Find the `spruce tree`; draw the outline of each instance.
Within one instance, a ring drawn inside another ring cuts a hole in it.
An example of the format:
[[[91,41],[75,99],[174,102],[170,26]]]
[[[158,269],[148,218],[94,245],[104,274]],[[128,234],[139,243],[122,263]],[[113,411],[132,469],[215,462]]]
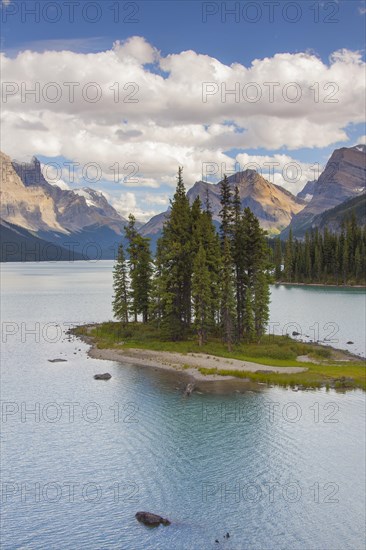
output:
[[[162,273],[162,324],[164,331],[164,336],[169,339],[176,340],[183,339],[191,321],[191,288],[192,266],[192,226],[191,211],[183,181],[182,168],[179,167],[176,191],[171,202],[171,209],[167,220],[164,225],[160,245]]]
[[[284,271],[285,280],[288,282],[292,282],[293,272],[293,235],[292,230],[290,227],[289,236],[285,246]]]
[[[136,220],[134,216],[130,213],[128,217],[128,224],[125,228],[125,236],[128,243],[127,249],[127,253],[129,258],[129,272],[131,284],[131,297],[130,306],[135,322],[137,322],[137,317],[138,313],[137,308],[136,293],[136,289],[135,274],[137,266],[137,236],[138,234],[135,226]]]
[[[282,279],[288,282],[315,282],[329,284],[351,284],[355,282],[364,283],[366,267],[365,248],[366,243],[365,236],[366,231],[358,226],[355,213],[352,213],[343,219],[338,233],[332,232],[326,226],[322,232],[317,228],[305,233],[305,240],[293,239],[291,230],[288,240],[285,244],[285,268]]]
[[[128,270],[124,252],[123,245],[119,245],[117,257],[114,267],[113,274],[113,283],[114,295],[112,305],[115,317],[124,324],[127,324],[129,320],[128,316],[129,308],[129,299],[128,276]]]
[[[259,342],[264,333],[269,320],[269,311],[270,293],[269,284],[270,280],[268,274],[265,270],[260,270],[256,277],[254,285],[254,297],[253,304],[254,324],[255,334],[257,342]]]
[[[275,273],[274,273],[276,282],[281,280],[282,270],[282,250],[281,241],[279,237],[275,239],[274,258],[273,256],[275,267]]]
[[[268,261],[268,248],[266,238],[266,232],[261,229],[258,219],[249,208],[245,208],[242,216],[243,232],[243,248],[245,252],[245,292],[242,317],[243,321],[244,336],[247,341],[252,341],[255,335],[258,341],[264,332],[268,320],[269,298],[269,285],[270,279],[269,272],[271,267]]]
[[[131,282],[135,304],[135,308],[140,315],[141,313],[143,323],[147,323],[149,314],[152,285],[152,273],[153,275],[152,261],[150,249],[149,239],[143,237],[138,235],[136,239],[137,255],[137,264],[134,272],[134,276]]]
[[[201,242],[193,263],[192,286],[192,293],[194,316],[194,325],[197,331],[199,347],[203,345],[207,338],[207,334],[211,325],[210,319],[212,311],[211,306],[211,298],[212,300],[210,274],[207,263],[206,254],[202,243]]]
[[[228,236],[225,236],[222,245],[222,259],[221,282],[221,317],[223,336],[224,341],[227,345],[228,351],[232,350],[234,326],[234,313],[235,309],[234,286],[232,263],[231,246]]]
[[[162,251],[163,247],[163,242],[160,238],[157,243],[157,247],[154,261],[153,278],[152,276],[151,287],[149,314],[151,320],[155,321],[158,328],[160,328],[163,317],[164,309],[164,293],[165,287],[164,272],[165,274],[164,265],[164,255]]]
[[[247,285],[245,292],[245,297],[244,304],[245,314],[243,318],[243,327],[245,341],[249,343],[254,340],[255,332],[255,323],[253,305],[253,300],[252,287]]]
[[[128,224],[125,228],[125,233],[128,244],[127,251],[129,255],[131,298],[130,307],[136,323],[139,314],[141,314],[144,323],[148,322],[149,305],[151,290],[153,268],[152,270],[152,261],[149,243],[149,239],[142,237],[136,230],[134,215],[130,214]]]
[[[243,325],[243,314],[245,298],[245,287],[246,277],[245,273],[246,261],[244,241],[245,237],[241,213],[241,202],[238,188],[236,185],[234,193],[232,211],[232,223],[230,228],[230,232],[232,236],[232,250],[235,278],[236,300],[236,318],[235,322],[236,328],[236,339],[239,343],[242,337]]]
[[[219,235],[218,234],[213,223],[211,212],[207,209],[201,213],[200,222],[201,243],[206,253],[206,261],[210,277],[210,286],[211,296],[210,300],[211,304],[211,313],[210,318],[211,328],[213,329],[219,324],[220,316],[220,284],[221,262],[221,251]]]
[[[221,222],[220,231],[222,246],[226,237],[229,238],[231,231],[231,226],[233,219],[233,209],[231,188],[226,175],[225,174],[223,179],[220,183],[220,197],[221,207],[220,214]]]

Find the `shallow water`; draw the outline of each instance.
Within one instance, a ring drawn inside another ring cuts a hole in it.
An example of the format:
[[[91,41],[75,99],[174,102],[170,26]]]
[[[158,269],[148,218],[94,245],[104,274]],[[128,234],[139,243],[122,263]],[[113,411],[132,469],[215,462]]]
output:
[[[361,390],[342,394],[324,390],[299,392],[277,388],[231,395],[194,395],[184,400],[171,374],[87,358],[87,345],[60,333],[55,324],[68,328],[70,324],[111,320],[111,261],[95,263],[11,264],[1,265],[2,279],[2,547],[41,549],[110,548],[167,550],[224,548],[228,550],[293,549],[364,549],[365,403]],[[298,287],[272,289],[272,319],[283,323],[294,320],[294,312],[301,311],[298,323],[330,321],[328,313],[341,313],[340,337],[358,342],[357,327],[362,326],[362,294],[357,291],[319,292]],[[139,509],[159,513],[173,521],[171,526],[149,529],[136,522],[134,515]],[[94,381],[93,374],[108,371],[113,375],[109,382]],[[65,363],[48,363],[51,358],[67,358]],[[309,303],[313,300],[322,307],[311,310]],[[348,318],[355,320],[350,328]]]

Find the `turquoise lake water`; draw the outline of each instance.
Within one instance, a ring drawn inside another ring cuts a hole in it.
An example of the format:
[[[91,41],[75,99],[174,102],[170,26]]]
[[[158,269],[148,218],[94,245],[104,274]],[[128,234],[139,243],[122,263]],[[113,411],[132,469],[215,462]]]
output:
[[[111,261],[93,263],[2,264],[2,360],[1,371],[2,426],[2,549],[173,549],[280,550],[360,550],[364,548],[365,491],[365,394],[359,390],[343,394],[324,390],[300,392],[276,388],[226,395],[193,394],[189,399],[182,398],[180,386],[173,375],[86,357],[87,345],[64,334],[72,324],[111,320]],[[292,332],[296,322],[305,338],[323,341],[332,336],[332,345],[364,355],[365,290],[330,289],[280,286],[272,288],[271,323],[277,332]],[[169,518],[173,525],[149,530],[134,519],[137,510],[149,510]],[[92,378],[95,372],[111,372],[112,380],[99,383]],[[50,358],[65,358],[67,363],[49,363]]]

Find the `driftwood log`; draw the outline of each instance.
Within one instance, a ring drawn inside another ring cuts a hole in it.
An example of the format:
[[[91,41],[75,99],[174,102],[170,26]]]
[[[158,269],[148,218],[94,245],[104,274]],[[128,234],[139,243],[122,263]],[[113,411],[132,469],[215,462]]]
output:
[[[189,396],[191,395],[194,389],[194,383],[188,383],[186,387],[183,395],[188,397]]]

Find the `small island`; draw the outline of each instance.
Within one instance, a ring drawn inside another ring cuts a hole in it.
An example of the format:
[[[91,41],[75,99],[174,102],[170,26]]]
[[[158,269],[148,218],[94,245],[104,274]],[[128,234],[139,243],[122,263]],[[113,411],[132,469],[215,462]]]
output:
[[[212,339],[200,347],[193,335],[186,340],[174,343],[162,340],[157,329],[151,326],[145,326],[141,323],[130,323],[127,329],[117,322],[106,323],[76,327],[71,332],[91,345],[89,356],[96,359],[104,359],[156,369],[176,372],[177,378],[186,383],[193,381],[196,387],[202,387],[207,392],[216,392],[218,383],[223,391],[233,391],[247,387],[251,389],[262,384],[304,389],[325,387],[343,390],[359,388],[366,390],[365,361],[349,352],[319,345],[299,342],[287,336],[265,335],[260,344],[234,345],[230,353],[219,339]]]
[[[176,372],[190,385],[186,394],[191,395],[193,386],[210,382],[213,390],[215,382],[230,381],[230,388],[235,380],[242,385],[264,384],[290,386],[299,389],[324,387],[340,389],[365,388],[365,361],[347,352],[313,343],[303,343],[290,337],[265,334],[269,318],[270,284],[274,279],[275,266],[270,261],[266,232],[260,226],[258,220],[249,208],[241,210],[238,187],[232,192],[226,175],[220,185],[221,224],[218,232],[214,224],[208,197],[204,209],[198,196],[190,206],[183,181],[182,169],[179,168],[175,194],[153,259],[148,239],[141,236],[136,228],[135,219],[131,214],[125,230],[127,249],[120,245],[114,268],[114,287],[113,310],[117,321],[78,327],[73,332],[91,344],[90,356]]]

